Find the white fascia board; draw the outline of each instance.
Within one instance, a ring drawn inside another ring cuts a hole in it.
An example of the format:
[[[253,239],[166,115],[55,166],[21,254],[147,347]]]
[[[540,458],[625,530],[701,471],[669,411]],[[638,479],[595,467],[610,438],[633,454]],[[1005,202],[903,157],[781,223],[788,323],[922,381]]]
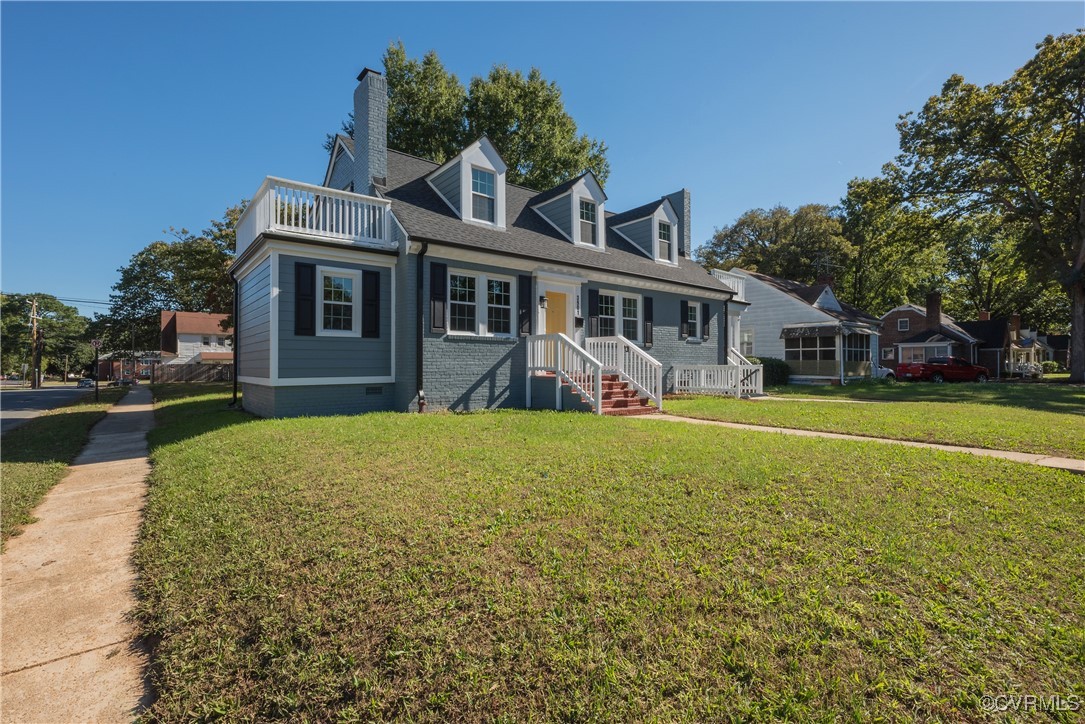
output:
[[[518,272],[532,273],[537,276],[555,279],[591,281],[641,289],[647,289],[706,299],[726,300],[732,295],[728,292],[693,287],[674,282],[652,280],[641,277],[597,270],[579,269],[573,270],[556,262],[534,260],[431,244],[428,254],[433,258],[492,266]]]
[[[348,248],[340,249],[279,240],[272,240],[267,242],[269,250],[277,253],[323,260],[334,261],[392,268],[396,266],[398,257],[370,252],[359,248]]]
[[[296,378],[280,378],[274,382],[274,387],[299,386],[338,385],[355,384],[359,385],[366,384],[390,384],[395,382],[395,376],[345,377],[318,377]]]
[[[231,271],[237,281],[241,281],[251,273],[253,269],[269,258],[270,254],[270,250],[268,247],[267,242],[262,240],[261,245],[255,253],[250,255],[246,261],[240,266]]]

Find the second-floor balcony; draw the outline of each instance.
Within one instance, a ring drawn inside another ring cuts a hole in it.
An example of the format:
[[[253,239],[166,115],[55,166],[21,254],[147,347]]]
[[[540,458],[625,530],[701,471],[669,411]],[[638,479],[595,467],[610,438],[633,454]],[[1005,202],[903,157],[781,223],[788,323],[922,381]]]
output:
[[[734,300],[745,302],[745,287],[746,279],[744,276],[719,269],[712,269],[711,272],[714,277],[728,286],[735,292]]]
[[[392,245],[390,210],[390,202],[384,199],[273,177],[266,177],[238,222],[237,227],[236,252],[239,257],[260,234],[271,232],[302,236],[360,246],[387,247]]]

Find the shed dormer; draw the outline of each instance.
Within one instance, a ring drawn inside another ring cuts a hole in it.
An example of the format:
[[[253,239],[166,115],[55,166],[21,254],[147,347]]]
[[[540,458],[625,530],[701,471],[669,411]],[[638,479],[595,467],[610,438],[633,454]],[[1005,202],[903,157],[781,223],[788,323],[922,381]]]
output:
[[[532,208],[564,237],[576,245],[604,250],[606,233],[605,204],[607,198],[594,174],[587,172],[540,195],[530,203]]]
[[[642,253],[659,263],[676,265],[680,240],[680,219],[668,197],[645,205],[612,217],[609,221],[610,226],[615,232],[635,246]]]
[[[466,222],[501,229],[506,228],[505,177],[507,167],[488,138],[482,137],[426,177],[427,182],[460,219]]]

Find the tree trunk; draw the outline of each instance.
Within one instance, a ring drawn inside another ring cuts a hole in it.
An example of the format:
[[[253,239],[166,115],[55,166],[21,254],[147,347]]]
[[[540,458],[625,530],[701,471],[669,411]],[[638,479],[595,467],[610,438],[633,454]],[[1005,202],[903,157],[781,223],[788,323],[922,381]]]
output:
[[[1070,359],[1070,382],[1085,383],[1085,277],[1080,276],[1071,286],[1071,332],[1069,349]]]

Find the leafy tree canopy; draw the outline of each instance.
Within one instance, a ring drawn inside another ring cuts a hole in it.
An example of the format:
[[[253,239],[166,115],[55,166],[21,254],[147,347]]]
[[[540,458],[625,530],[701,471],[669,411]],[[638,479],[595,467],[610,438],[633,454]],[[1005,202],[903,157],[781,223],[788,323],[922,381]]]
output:
[[[590,169],[603,185],[610,173],[604,142],[578,133],[574,119],[566,112],[558,85],[543,78],[540,70],[533,67],[526,76],[503,65],[495,65],[487,77],[475,76],[466,90],[456,76],[448,72],[432,49],[420,60],[408,58],[402,41],[390,45],[383,59],[389,90],[389,147],[441,163],[483,135],[489,137],[508,166],[508,181],[542,191]],[[354,115],[342,124],[342,133],[354,138]],[[327,136],[324,146],[329,152],[334,145],[334,135]]]
[[[228,314],[232,312],[233,286],[226,271],[233,259],[236,245],[235,226],[245,206],[244,202],[227,210],[221,220],[216,220],[198,236],[185,229],[169,229],[172,239],[153,242],[135,254],[127,265],[119,269],[120,279],[113,287],[108,315],[98,315],[93,324],[93,331],[105,340],[105,350],[131,350],[134,344],[138,351],[159,349],[161,310],[174,310]]]
[[[902,151],[897,160],[908,199],[946,215],[964,216],[976,213],[998,213],[1006,223],[1017,225],[1023,230],[1009,241],[1024,261],[1036,268],[1046,278],[1060,283],[1072,299],[1071,379],[1085,382],[1085,137],[1085,33],[1047,36],[1037,47],[1037,54],[1005,82],[978,87],[957,74],[947,79],[940,94],[929,99],[919,113],[904,115],[898,125]]]
[[[3,294],[0,298],[0,370],[5,374],[22,373],[23,365],[30,367],[32,354],[30,313],[31,309],[31,299],[36,299],[40,327],[43,340],[42,369],[52,374],[63,373],[66,354],[69,369],[76,372],[93,359],[93,352],[86,334],[89,320],[79,314],[78,310],[57,300],[53,295],[37,293],[33,294]]]

